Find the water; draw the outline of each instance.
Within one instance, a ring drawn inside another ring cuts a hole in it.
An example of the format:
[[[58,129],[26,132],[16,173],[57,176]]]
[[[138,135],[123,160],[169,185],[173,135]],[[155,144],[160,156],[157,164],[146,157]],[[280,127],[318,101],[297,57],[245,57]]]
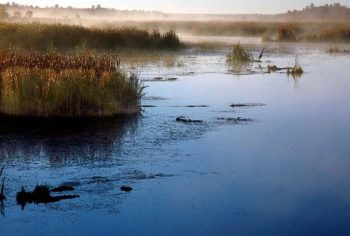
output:
[[[4,203],[4,216],[0,218],[0,235],[34,234],[185,235],[346,235],[350,228],[348,224],[350,217],[350,152],[349,93],[350,83],[346,69],[350,67],[349,55],[332,56],[325,53],[326,45],[279,45],[271,44],[267,53],[261,65],[264,69],[267,64],[292,65],[297,54],[306,73],[299,80],[280,73],[267,74],[253,66],[253,72],[246,75],[235,75],[229,72],[225,60],[225,51],[221,50],[206,53],[184,52],[175,57],[182,62],[181,66],[168,67],[161,64],[146,63],[140,70],[141,77],[148,86],[142,104],[155,106],[146,108],[139,117],[92,123],[67,124],[59,127],[48,124],[28,129],[24,126],[1,126],[0,142],[1,165],[6,165],[4,172],[6,179],[5,193],[8,199]],[[46,183],[54,187],[65,183],[75,187],[74,194],[79,194],[80,198],[43,205],[28,204],[23,211],[16,203],[15,196],[22,186],[31,191],[37,183]],[[266,106],[231,108],[232,103],[262,103]],[[204,122],[189,124],[174,121],[181,115]],[[178,80],[156,82],[151,79],[158,76],[175,76]],[[133,186],[133,191],[126,193],[119,190],[122,185]],[[248,122],[234,122],[236,117],[249,118]],[[206,105],[206,107],[185,107],[189,105]],[[262,45],[257,43],[256,49],[257,54]]]

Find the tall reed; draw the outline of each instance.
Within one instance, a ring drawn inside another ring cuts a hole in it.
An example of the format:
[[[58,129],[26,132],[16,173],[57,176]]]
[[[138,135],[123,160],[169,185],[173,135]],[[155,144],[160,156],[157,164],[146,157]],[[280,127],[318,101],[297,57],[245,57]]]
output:
[[[0,51],[0,59],[1,77],[0,84],[1,88],[0,105],[0,111],[2,115],[17,116],[52,117],[94,117],[111,116],[137,112],[139,107],[139,101],[142,91],[142,87],[136,75],[133,74],[129,75],[116,67],[112,57],[104,57],[100,58],[95,55],[73,55],[67,56],[60,54],[42,54],[7,50],[5,51]]]
[[[55,24],[45,24],[33,23],[29,24],[19,23],[0,23],[0,46],[3,47],[15,46],[19,48],[26,49],[49,50],[53,48],[61,50],[84,49],[105,50],[111,50],[125,48],[150,49],[179,49],[182,45],[177,35],[172,30],[165,33],[161,33],[155,30],[147,30],[134,27],[128,27],[118,28],[114,27],[96,28],[88,28],[83,26]]]

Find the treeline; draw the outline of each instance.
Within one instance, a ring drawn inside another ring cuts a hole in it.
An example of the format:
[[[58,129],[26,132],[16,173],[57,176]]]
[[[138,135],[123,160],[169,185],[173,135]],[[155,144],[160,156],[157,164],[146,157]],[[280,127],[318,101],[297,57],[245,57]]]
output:
[[[100,5],[94,5],[88,8],[84,8],[62,7],[58,5],[43,8],[31,5],[21,5],[14,3],[9,3],[5,4],[0,4],[0,19],[9,19],[13,20],[26,19],[47,20],[49,21],[53,19],[70,20],[71,23],[80,23],[84,24],[84,22],[79,22],[79,19],[101,21],[111,21],[116,20],[120,21],[131,20],[141,21],[146,20],[164,20],[162,21],[173,20],[188,21],[193,20],[208,21],[212,20],[217,21],[290,21],[295,21],[346,20],[350,19],[350,8],[339,3],[329,4],[318,6],[311,4],[300,10],[290,10],[286,13],[276,14],[205,14],[169,14],[157,11],[131,10],[122,10],[107,8]]]
[[[286,15],[287,18],[295,20],[295,19],[302,20],[346,20],[346,19],[350,20],[350,8],[341,5],[340,3],[328,4],[321,6],[315,6],[312,2],[310,5],[299,11],[295,10],[293,11],[289,11]]]

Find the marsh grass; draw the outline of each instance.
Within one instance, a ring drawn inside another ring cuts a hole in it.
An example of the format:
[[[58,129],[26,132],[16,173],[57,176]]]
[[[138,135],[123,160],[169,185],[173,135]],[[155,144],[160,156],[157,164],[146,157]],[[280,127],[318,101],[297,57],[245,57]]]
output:
[[[229,52],[226,54],[226,58],[227,62],[235,64],[242,63],[246,63],[253,62],[254,60],[252,54],[247,50],[242,47],[241,44],[235,44],[237,45],[233,45]]]
[[[139,108],[139,100],[142,94],[142,86],[135,74],[129,75],[116,67],[113,58],[108,56],[98,57],[95,55],[65,55],[53,53],[49,54],[43,54],[19,51],[5,50],[7,51],[0,51],[1,82],[0,111],[2,115],[13,116],[40,117],[102,117],[119,115],[127,113],[136,113]]]
[[[307,35],[305,38],[306,41],[317,41],[324,42],[322,41],[333,42],[350,42],[350,29],[349,25],[345,26],[335,26],[327,28],[321,30],[317,33]]]
[[[290,67],[279,67],[275,65],[268,65],[267,68],[267,73],[283,71],[284,72],[289,76],[290,75],[294,78],[299,78],[303,75],[304,71],[302,67],[299,62],[299,57],[296,57],[295,60],[294,66]]]
[[[232,46],[232,47],[226,55],[226,62],[228,66],[230,71],[234,73],[241,73],[250,70],[252,65],[254,61],[253,55],[246,49],[240,44],[237,44]]]
[[[127,48],[146,49],[177,49],[183,46],[174,31],[170,31],[162,33],[156,30],[149,30],[132,27],[128,27],[118,28],[114,27],[102,28],[88,28],[81,26],[77,26],[57,24],[45,24],[33,23],[29,24],[19,23],[0,23],[0,46],[4,48],[15,46],[22,49],[51,50],[52,49],[66,50],[79,49],[84,50],[88,49],[99,50],[110,50]]]

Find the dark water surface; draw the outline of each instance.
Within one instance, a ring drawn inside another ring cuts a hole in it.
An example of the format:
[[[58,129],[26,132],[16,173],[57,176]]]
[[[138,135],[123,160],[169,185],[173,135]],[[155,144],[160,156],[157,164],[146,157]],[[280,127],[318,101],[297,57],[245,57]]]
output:
[[[0,235],[60,234],[83,235],[347,235],[350,230],[350,114],[350,81],[348,73],[350,66],[350,57],[346,55],[335,56],[327,55],[322,49],[305,46],[293,46],[291,50],[301,55],[301,63],[306,72],[301,78],[295,79],[279,73],[271,74],[262,73],[238,76],[227,73],[224,53],[197,55],[195,63],[187,54],[183,58],[185,66],[173,69],[148,66],[140,74],[147,80],[169,71],[179,80],[166,82],[144,82],[149,86],[146,90],[147,94],[142,103],[147,106],[139,117],[96,122],[83,122],[67,126],[45,125],[29,129],[24,126],[0,125],[0,164],[5,166],[4,175],[6,179],[5,192],[7,199],[3,204],[4,216],[0,216]],[[28,204],[22,211],[15,199],[22,186],[31,191],[37,183],[54,187],[62,184],[73,186],[79,198],[48,204]],[[291,65],[294,61],[293,54],[279,54],[272,50],[263,64]],[[267,105],[251,107],[229,107],[234,103],[262,103]],[[175,122],[178,116],[204,121],[201,123],[189,123]],[[134,189],[129,194],[120,190],[121,185],[129,185]],[[194,73],[180,75],[184,71],[190,72]],[[232,119],[239,117],[249,120]]]

